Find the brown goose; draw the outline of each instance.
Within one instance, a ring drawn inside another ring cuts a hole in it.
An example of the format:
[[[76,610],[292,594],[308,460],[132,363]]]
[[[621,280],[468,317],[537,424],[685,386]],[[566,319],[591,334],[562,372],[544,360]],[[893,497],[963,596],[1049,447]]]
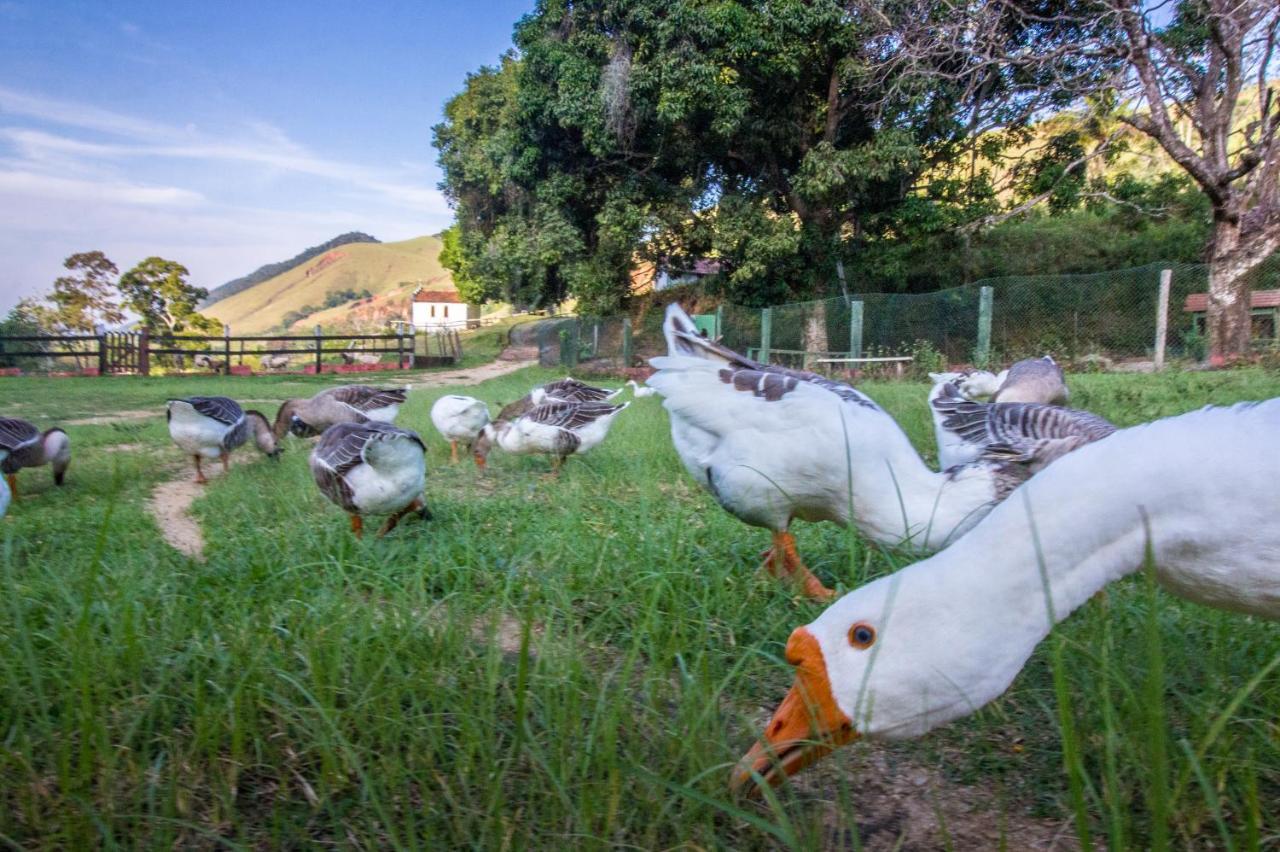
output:
[[[172,440],[193,458],[196,471],[196,482],[202,484],[208,482],[201,468],[201,458],[220,459],[225,474],[229,470],[229,456],[232,451],[246,442],[252,432],[256,447],[268,457],[277,458],[280,451],[265,415],[253,410],[246,411],[236,402],[226,397],[214,396],[168,400],[167,407],[168,427]]]
[[[613,398],[621,394],[624,388],[610,389],[591,386],[567,376],[565,379],[549,383],[533,390],[529,396],[534,406],[550,401],[579,402],[602,402]]]
[[[323,434],[310,456],[310,467],[317,486],[326,497],[350,515],[352,530],[358,538],[363,534],[363,515],[390,515],[377,534],[382,535],[393,529],[404,515],[417,510],[425,520],[431,518],[425,503],[425,446],[417,433],[377,421],[342,423],[329,427]]]
[[[392,422],[406,399],[408,388],[379,388],[363,385],[346,385],[321,391],[308,399],[290,399],[282,404],[275,418],[273,431],[278,440],[288,431],[300,437],[315,436],[336,423],[371,421]]]
[[[62,429],[55,427],[42,432],[34,425],[27,421],[15,418],[0,418],[0,450],[7,454],[0,463],[0,469],[6,476],[8,485],[14,500],[18,498],[17,472],[23,468],[51,465],[54,481],[59,487],[63,484],[70,461],[70,446],[68,437]]]

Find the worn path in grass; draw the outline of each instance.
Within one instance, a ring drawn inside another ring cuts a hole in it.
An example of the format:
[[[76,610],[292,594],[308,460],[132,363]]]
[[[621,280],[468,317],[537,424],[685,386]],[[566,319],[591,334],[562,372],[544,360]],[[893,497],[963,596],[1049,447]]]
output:
[[[203,562],[205,541],[201,528],[190,512],[191,506],[204,491],[185,470],[179,477],[157,484],[147,505],[166,542],[181,553]],[[537,363],[537,349],[508,348],[494,361],[479,367],[428,374],[409,384],[409,388],[425,388],[454,385],[470,385],[511,373]],[[155,416],[154,410],[125,411],[113,416],[90,418],[72,423],[96,425],[141,417]]]

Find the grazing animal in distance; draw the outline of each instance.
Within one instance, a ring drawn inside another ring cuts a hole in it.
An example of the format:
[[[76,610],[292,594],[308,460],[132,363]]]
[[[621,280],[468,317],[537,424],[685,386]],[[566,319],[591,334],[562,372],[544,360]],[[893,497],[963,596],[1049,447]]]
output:
[[[54,427],[42,432],[32,423],[18,418],[0,418],[0,451],[6,454],[0,464],[0,472],[4,472],[13,500],[19,497],[17,474],[19,469],[50,465],[55,485],[63,486],[71,458],[71,450],[68,436],[62,429]]]
[[[290,356],[282,354],[271,354],[260,357],[260,363],[263,368],[270,371],[285,370],[290,364]]]
[[[198,353],[193,356],[193,365],[199,368],[208,369],[217,372],[222,372],[225,366],[225,360],[216,358],[211,353]]]
[[[1020,456],[999,455],[936,474],[925,464],[895,420],[865,394],[848,385],[812,373],[761,364],[700,336],[687,314],[675,303],[668,307],[664,325],[669,354],[650,360],[657,371],[647,382],[665,397],[675,449],[689,473],[731,514],[750,525],[769,529],[774,539],[763,566],[776,576],[797,581],[809,596],[824,598],[834,595],[804,566],[789,527],[795,519],[852,524],[871,541],[919,552],[941,549],[962,535],[1023,481],[1036,463],[1037,443],[1018,443],[1012,433],[1005,438],[1025,452]]]
[[[425,445],[416,433],[384,422],[367,421],[340,423],[326,429],[310,455],[310,468],[317,486],[326,497],[350,515],[352,532],[358,537],[363,535],[363,515],[389,515],[378,534],[385,535],[409,512],[418,511],[425,521],[431,517],[425,502]]]
[[[382,358],[380,353],[353,351],[344,351],[338,354],[347,365],[358,364],[378,364]]]
[[[407,397],[408,387],[394,388],[381,388],[356,384],[326,389],[307,399],[289,399],[282,404],[274,420],[273,431],[278,440],[288,431],[299,437],[309,437],[319,434],[332,425],[343,422],[359,422],[366,420],[392,422]]]
[[[1280,399],[1221,408],[1209,408],[1121,430],[1061,459],[1025,484],[960,540],[939,554],[851,591],[790,637],[785,656],[796,669],[796,680],[757,743],[736,767],[731,783],[740,789],[756,776],[774,785],[852,739],[911,739],[975,711],[1004,693],[1049,631],[1108,583],[1142,568],[1150,551],[1156,579],[1168,591],[1204,605],[1269,618],[1280,618],[1280,525],[1274,522],[1280,510],[1280,456],[1275,451],[1275,436],[1280,433]]]
[[[229,458],[231,452],[246,442],[252,433],[256,447],[266,456],[277,459],[280,451],[270,425],[263,414],[254,410],[244,411],[238,403],[226,397],[216,396],[208,397],[199,396],[168,400],[166,416],[171,437],[176,445],[193,457],[196,473],[196,483],[203,484],[207,482],[201,463],[203,458],[219,459],[225,473],[229,472]]]
[[[431,408],[430,417],[437,430],[451,443],[451,462],[458,462],[458,443],[462,442],[467,452],[471,453],[474,443],[490,420],[488,406],[482,401],[465,395],[445,395],[436,401]]]

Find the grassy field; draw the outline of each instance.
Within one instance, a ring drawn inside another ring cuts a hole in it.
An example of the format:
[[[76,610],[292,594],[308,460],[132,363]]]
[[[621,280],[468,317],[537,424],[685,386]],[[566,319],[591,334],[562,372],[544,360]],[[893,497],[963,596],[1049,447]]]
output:
[[[898,809],[912,798],[943,823],[940,845],[965,846],[963,820],[980,821],[1017,850],[1033,828],[1070,831],[1073,811],[1059,720],[1065,715],[1083,753],[1079,798],[1096,841],[1122,846],[1277,848],[1280,843],[1280,680],[1277,624],[1188,605],[1135,579],[1119,582],[1065,622],[1000,701],[914,744],[859,744],[839,752],[766,801],[733,801],[726,789],[729,766],[746,750],[792,678],[780,655],[789,632],[821,611],[755,569],[768,535],[732,520],[692,483],[674,455],[659,399],[637,400],[602,446],[550,480],[546,459],[493,455],[486,475],[468,464],[453,466],[426,413],[441,390],[415,390],[399,419],[428,440],[430,522],[408,521],[385,539],[354,540],[342,513],[319,496],[306,468],[307,443],[291,438],[278,464],[239,450],[229,478],[213,480],[192,509],[208,540],[203,562],[183,557],[163,542],[146,505],[155,485],[191,473],[164,431],[163,400],[170,395],[226,393],[274,415],[274,399],[312,392],[333,378],[0,379],[1,412],[66,427],[76,451],[66,487],[54,489],[45,469],[21,474],[25,496],[0,524],[0,842],[17,847],[125,847],[666,848],[890,848],[909,828]],[[1234,373],[1072,377],[1074,402],[1126,425],[1215,403],[1280,396],[1280,374],[1240,370]],[[802,553],[828,584],[889,570],[901,561],[830,525],[797,525]],[[867,384],[925,452],[933,444],[922,384]],[[550,373],[529,369],[470,390],[493,405],[513,400]],[[115,412],[126,419],[85,421]]]

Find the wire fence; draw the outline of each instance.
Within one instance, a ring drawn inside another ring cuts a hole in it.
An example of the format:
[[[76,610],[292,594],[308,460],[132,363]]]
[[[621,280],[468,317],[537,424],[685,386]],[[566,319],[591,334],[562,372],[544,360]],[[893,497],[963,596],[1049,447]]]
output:
[[[927,294],[872,293],[759,308],[723,303],[714,313],[694,317],[700,327],[732,349],[769,362],[814,369],[913,365],[916,370],[938,369],[946,365],[1004,364],[1025,357],[1051,354],[1062,363],[1102,365],[1117,361],[1155,360],[1162,279],[1168,279],[1165,358],[1199,360],[1206,354],[1202,312],[1187,311],[1189,295],[1207,292],[1208,277],[1205,265],[1156,264],[1101,273],[993,278]],[[537,342],[541,364],[608,371],[641,366],[666,349],[661,330],[662,310],[659,305],[635,317],[570,317],[539,324]],[[1255,347],[1280,346],[1280,307],[1254,307]],[[1253,271],[1249,284],[1253,291],[1280,289],[1280,253]]]

